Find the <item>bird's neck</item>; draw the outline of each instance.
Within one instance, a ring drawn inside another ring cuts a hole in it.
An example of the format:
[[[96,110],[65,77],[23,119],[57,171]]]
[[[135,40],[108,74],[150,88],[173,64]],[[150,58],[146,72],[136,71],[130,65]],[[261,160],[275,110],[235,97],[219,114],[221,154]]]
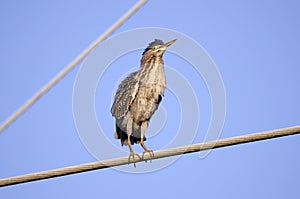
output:
[[[166,86],[166,80],[164,70],[164,63],[161,57],[152,57],[151,59],[147,60],[141,60],[141,68],[139,74],[139,78],[142,85],[157,84],[158,84],[164,87]]]

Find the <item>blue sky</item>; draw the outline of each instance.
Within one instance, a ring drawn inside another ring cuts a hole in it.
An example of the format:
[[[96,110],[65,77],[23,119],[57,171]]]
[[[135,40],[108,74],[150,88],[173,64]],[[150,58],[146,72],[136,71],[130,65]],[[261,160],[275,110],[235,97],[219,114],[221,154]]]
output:
[[[137,28],[150,27],[159,27],[171,29],[187,35],[201,45],[214,61],[222,78],[226,93],[226,116],[221,138],[298,125],[300,120],[299,68],[300,20],[300,6],[298,1],[192,1],[188,3],[164,1],[150,1],[113,34]],[[114,169],[107,169],[7,187],[0,189],[0,198],[52,198],[137,197],[150,198],[167,196],[171,198],[196,196],[208,198],[253,198],[257,197],[280,198],[299,198],[300,194],[298,186],[300,159],[296,152],[299,147],[299,135],[214,150],[202,160],[198,153],[186,155],[167,167],[150,173],[136,174],[121,172]],[[1,35],[0,40],[1,63],[0,84],[1,95],[0,102],[0,122],[4,120],[54,76],[133,5],[135,1],[118,2],[114,1],[33,1],[29,2],[3,1],[0,5]],[[0,134],[0,178],[25,174],[95,161],[95,157],[90,154],[82,142],[75,126],[72,107],[73,86],[80,67],[79,65],[15,122]],[[193,142],[201,142],[208,127],[211,114],[210,96],[204,81],[201,77],[197,77],[187,62],[171,53],[165,53],[165,62],[181,73],[190,83],[198,99],[201,116],[197,133]],[[178,102],[173,94],[167,90],[162,105],[163,110],[154,120],[159,121],[159,115],[167,114],[169,116],[159,134],[148,140],[146,144],[154,150],[162,149],[168,140],[173,138],[179,118]],[[100,121],[105,117],[105,133],[118,148],[119,142],[113,140],[114,121],[109,112],[109,107],[101,110],[101,102],[110,103],[116,85],[106,86],[100,82],[96,92],[96,113]],[[115,83],[127,72],[137,67],[142,50],[124,55],[113,63],[105,75],[112,76]],[[137,167],[152,167],[149,163],[139,163]],[[106,94],[105,98],[101,97],[102,87]],[[157,164],[165,160],[155,160],[152,164]],[[144,47],[151,41],[145,41]],[[195,116],[190,115],[190,121]],[[102,153],[109,154],[110,150]]]

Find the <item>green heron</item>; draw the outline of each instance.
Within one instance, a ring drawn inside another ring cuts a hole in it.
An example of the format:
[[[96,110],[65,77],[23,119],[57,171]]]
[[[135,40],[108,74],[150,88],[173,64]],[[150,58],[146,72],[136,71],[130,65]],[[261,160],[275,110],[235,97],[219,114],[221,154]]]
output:
[[[128,160],[129,164],[131,157],[135,162],[135,156],[140,160],[144,158],[144,154],[149,153],[150,159],[154,158],[154,153],[145,146],[144,141],[146,141],[145,132],[152,116],[157,109],[162,98],[166,84],[166,80],[164,70],[164,63],[162,57],[167,48],[177,40],[175,40],[165,43],[161,40],[157,39],[150,43],[143,53],[141,58],[140,69],[128,75],[119,85],[115,95],[113,104],[110,111],[116,120],[116,126],[115,139],[120,139],[122,145],[128,145],[130,152]],[[144,150],[142,158],[137,154],[133,152],[132,145],[137,144],[139,143]]]

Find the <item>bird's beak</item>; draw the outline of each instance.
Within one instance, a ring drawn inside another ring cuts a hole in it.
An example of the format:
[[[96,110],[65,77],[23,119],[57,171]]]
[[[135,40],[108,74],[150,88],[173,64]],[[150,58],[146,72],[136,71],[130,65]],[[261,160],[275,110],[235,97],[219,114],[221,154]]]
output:
[[[175,40],[170,41],[163,45],[163,46],[167,48],[168,47],[172,45],[174,43],[176,43],[174,42],[178,39],[173,39]]]
[[[174,39],[174,40],[168,42],[160,46],[158,50],[160,51],[164,51],[163,52],[177,40],[178,39]]]

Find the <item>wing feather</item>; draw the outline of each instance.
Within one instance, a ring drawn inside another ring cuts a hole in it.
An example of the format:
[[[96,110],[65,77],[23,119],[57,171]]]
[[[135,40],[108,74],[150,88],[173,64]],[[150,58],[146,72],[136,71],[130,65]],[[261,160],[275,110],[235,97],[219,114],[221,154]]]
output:
[[[117,119],[119,119],[125,116],[129,110],[131,104],[134,100],[138,91],[139,85],[138,80],[137,82],[136,76],[137,72],[133,72],[135,73],[132,73],[123,80],[119,85],[117,91],[115,95],[113,104],[111,108],[111,114]]]

